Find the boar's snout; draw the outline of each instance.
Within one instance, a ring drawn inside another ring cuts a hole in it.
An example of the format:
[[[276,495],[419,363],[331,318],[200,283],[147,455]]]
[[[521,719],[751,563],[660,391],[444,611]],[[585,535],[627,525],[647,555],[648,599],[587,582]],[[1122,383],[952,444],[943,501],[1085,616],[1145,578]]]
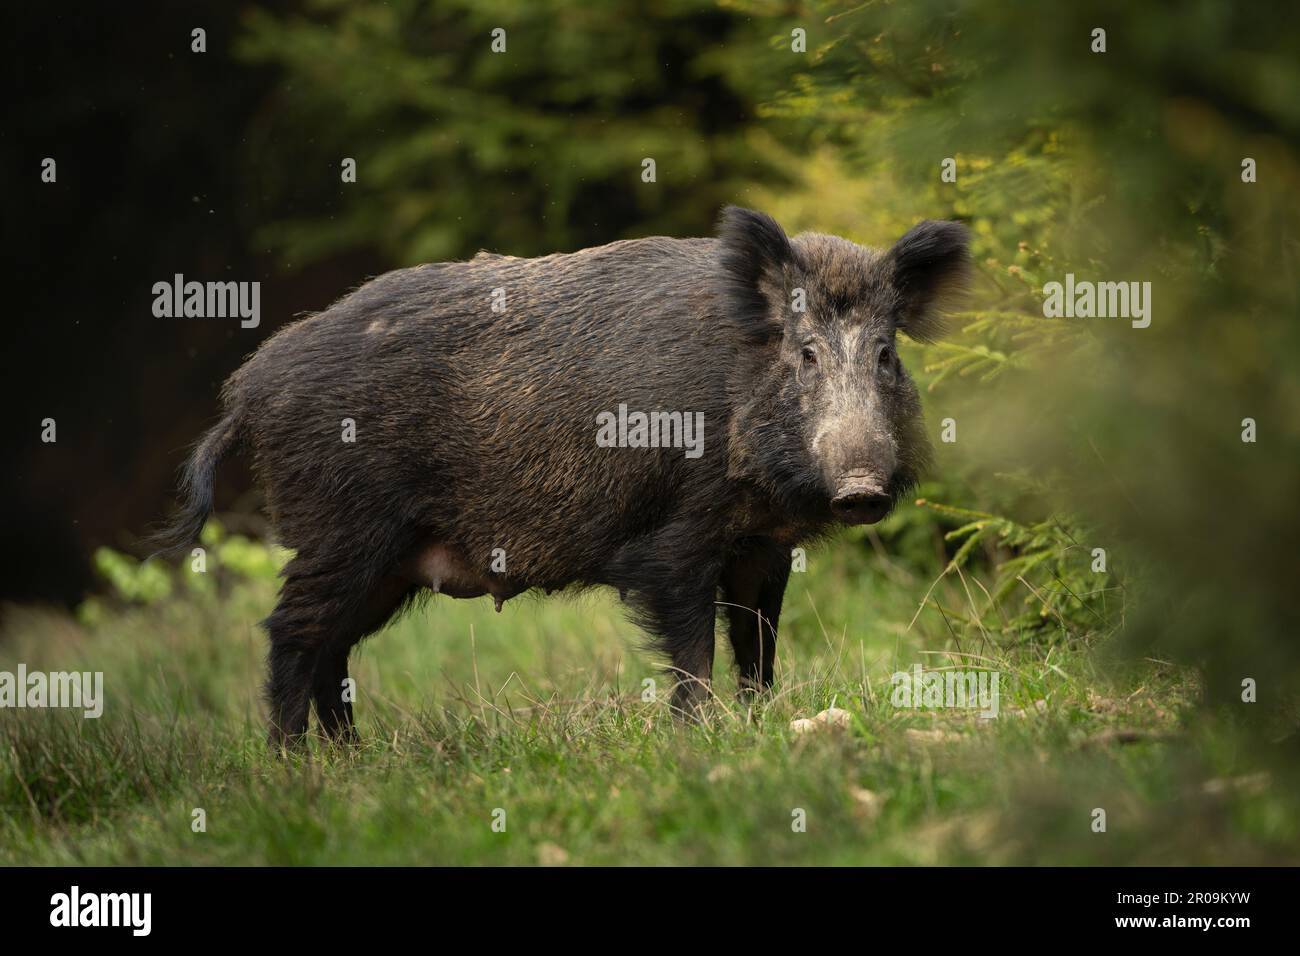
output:
[[[873,524],[884,518],[891,509],[893,500],[886,490],[886,482],[874,474],[854,473],[844,475],[837,481],[835,493],[829,506],[836,520],[850,525]]]

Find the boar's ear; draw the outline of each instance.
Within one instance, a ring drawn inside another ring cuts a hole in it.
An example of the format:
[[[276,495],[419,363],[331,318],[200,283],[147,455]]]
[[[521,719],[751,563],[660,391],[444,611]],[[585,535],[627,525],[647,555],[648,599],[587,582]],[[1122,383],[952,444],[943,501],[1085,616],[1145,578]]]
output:
[[[783,331],[781,303],[785,295],[785,274],[787,267],[799,267],[797,256],[782,228],[765,213],[728,205],[722,212],[717,229],[720,245],[720,260],[725,318],[736,326],[748,343],[761,344],[780,337]]]
[[[949,296],[961,290],[967,281],[970,265],[968,229],[958,222],[925,220],[919,223],[906,233],[887,254],[885,261],[890,281],[898,296],[897,328],[917,341],[933,341],[943,333],[942,308]]]

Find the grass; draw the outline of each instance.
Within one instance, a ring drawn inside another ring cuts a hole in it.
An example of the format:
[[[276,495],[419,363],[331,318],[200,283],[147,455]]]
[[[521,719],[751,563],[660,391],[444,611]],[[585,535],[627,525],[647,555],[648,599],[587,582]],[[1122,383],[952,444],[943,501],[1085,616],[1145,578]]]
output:
[[[1233,728],[1198,718],[1193,677],[1169,664],[1109,662],[1101,637],[1048,630],[1012,638],[953,625],[971,584],[944,577],[916,613],[932,582],[851,537],[810,555],[808,572],[793,576],[783,618],[776,693],[751,710],[736,703],[724,633],[719,631],[717,702],[703,726],[681,726],[668,715],[664,674],[612,597],[513,600],[497,615],[489,601],[438,600],[365,643],[354,665],[363,744],[350,750],[315,747],[308,756],[274,760],[264,751],[260,694],[265,639],[255,624],[275,602],[271,576],[207,574],[203,587],[177,589],[144,605],[100,606],[81,621],[58,612],[11,608],[0,650],[0,669],[103,671],[106,711],[97,721],[66,711],[0,710],[0,863],[6,864],[1032,864],[1182,864],[1295,862],[1299,843],[1294,793],[1236,745]],[[890,703],[890,674],[922,661],[941,667],[977,659],[1001,672],[1000,716],[986,721],[963,710],[898,710]],[[849,712],[849,726],[798,735],[789,724],[833,706]],[[1093,832],[1094,808],[1106,810],[1106,833]],[[642,698],[646,678],[659,682],[654,699]],[[206,831],[192,827],[197,808],[205,813]]]

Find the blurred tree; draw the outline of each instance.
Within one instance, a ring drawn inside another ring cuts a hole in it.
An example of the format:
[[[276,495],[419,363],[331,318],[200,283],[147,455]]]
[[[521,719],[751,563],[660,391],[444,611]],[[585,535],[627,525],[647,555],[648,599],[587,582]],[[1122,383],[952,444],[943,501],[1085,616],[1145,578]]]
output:
[[[794,219],[834,225],[869,241],[886,241],[921,216],[959,216],[972,223],[981,273],[957,335],[925,353],[932,378],[931,407],[962,421],[962,440],[940,448],[940,474],[984,476],[978,483],[949,483],[967,509],[1003,510],[1023,484],[990,479],[999,472],[1031,473],[1052,506],[1083,511],[1088,539],[1077,551],[1084,568],[1094,545],[1106,544],[1113,562],[1145,572],[1144,600],[1133,608],[1125,636],[1133,648],[1202,664],[1212,698],[1245,713],[1284,703],[1300,674],[1299,614],[1291,594],[1300,550],[1300,407],[1295,362],[1300,353],[1297,265],[1300,212],[1300,12],[1293,8],[1199,2],[1177,7],[1106,2],[1063,6],[984,1],[923,0],[906,4],[814,3],[797,14],[809,23],[810,57],[789,88],[767,104],[764,115],[802,126],[822,148],[804,188],[772,197]],[[1136,330],[1125,319],[1045,319],[1042,286],[1069,271],[1082,279],[1151,282],[1152,325]],[[1242,681],[1268,683],[1270,701],[1242,710]],[[1254,444],[1242,440],[1246,418],[1268,425]],[[1248,157],[1267,173],[1248,183],[1242,169]],[[956,182],[941,177],[944,159],[955,159]],[[1094,51],[1096,29],[1106,30],[1106,52]],[[830,207],[834,195],[857,200]]]
[[[241,51],[246,60],[280,65],[285,79],[250,139],[251,174],[270,200],[264,237],[294,266],[349,247],[376,247],[400,265],[473,255],[480,248],[516,255],[536,255],[600,244],[624,235],[705,235],[740,181],[777,182],[780,173],[757,146],[754,103],[779,89],[795,58],[767,58],[762,69],[747,68],[763,51],[753,21],[731,10],[688,0],[604,3],[559,0],[522,4],[497,0],[400,0],[382,5],[313,0],[308,17],[251,10]],[[346,156],[357,160],[356,184],[341,183],[340,164]],[[643,160],[655,160],[655,182],[643,182]],[[269,142],[277,153],[274,162],[263,162]]]

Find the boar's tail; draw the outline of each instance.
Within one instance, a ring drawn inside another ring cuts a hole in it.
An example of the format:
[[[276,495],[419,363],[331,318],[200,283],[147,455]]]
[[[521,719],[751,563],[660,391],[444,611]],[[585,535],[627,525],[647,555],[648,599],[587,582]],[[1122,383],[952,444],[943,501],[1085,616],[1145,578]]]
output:
[[[180,507],[164,526],[150,538],[150,545],[155,548],[154,555],[175,553],[195,543],[213,507],[213,477],[217,464],[242,440],[243,418],[239,407],[229,408],[220,422],[202,436],[181,471],[180,484]]]

